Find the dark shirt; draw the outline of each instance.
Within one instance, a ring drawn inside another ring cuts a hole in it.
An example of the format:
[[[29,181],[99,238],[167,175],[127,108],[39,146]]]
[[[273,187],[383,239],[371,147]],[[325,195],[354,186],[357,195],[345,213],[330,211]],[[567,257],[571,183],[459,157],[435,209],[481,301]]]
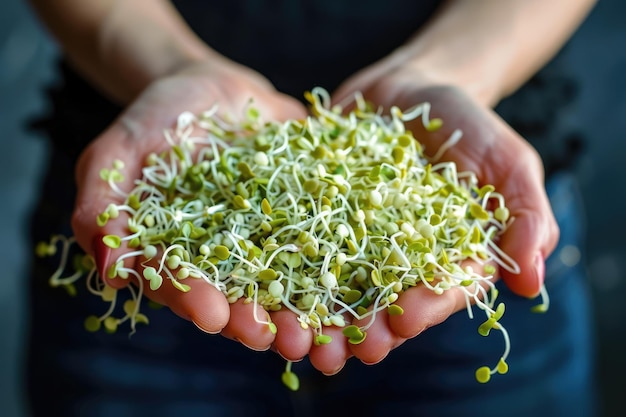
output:
[[[440,2],[436,0],[413,1],[407,0],[281,0],[240,0],[236,1],[204,0],[178,0],[174,3],[194,31],[214,49],[236,61],[255,69],[270,79],[279,90],[300,98],[304,91],[316,86],[321,86],[331,91],[350,75],[385,56],[404,42],[431,17]]]
[[[436,0],[415,1],[411,0],[281,0],[175,0],[174,4],[193,30],[214,49],[231,59],[253,68],[268,78],[279,90],[302,100],[304,92],[319,85],[332,92],[342,81],[359,70],[380,59],[402,44],[432,17],[441,2]],[[495,110],[538,150],[543,158],[547,174],[567,168],[581,149],[582,141],[576,133],[562,131],[558,123],[576,95],[576,82],[557,57],[516,93],[502,102]],[[59,84],[50,90],[52,114],[37,123],[52,138],[53,144],[65,150],[75,159],[85,145],[102,131],[122,109],[105,99],[75,73],[62,58]]]

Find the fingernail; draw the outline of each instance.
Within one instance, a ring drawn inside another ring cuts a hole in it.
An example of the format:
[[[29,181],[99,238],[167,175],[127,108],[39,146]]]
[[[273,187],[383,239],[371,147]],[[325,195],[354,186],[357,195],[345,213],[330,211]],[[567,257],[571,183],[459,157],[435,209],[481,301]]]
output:
[[[235,337],[233,340],[241,344],[251,350],[259,352],[265,351],[269,350],[270,346],[258,347],[260,346],[253,346],[249,344],[245,343],[239,338]]]
[[[322,372],[323,375],[328,376],[332,376],[337,374],[344,368],[345,364],[345,361],[343,364],[334,370],[330,372]]]
[[[373,361],[366,361],[362,360],[361,362],[365,365],[366,365],[370,366],[375,365],[381,362],[387,355],[385,355],[385,356],[377,360]]]
[[[295,359],[286,357],[273,345],[271,345],[269,350],[277,354],[284,360],[296,363],[301,361],[305,358],[303,357],[297,358]]]
[[[200,330],[205,333],[210,334],[217,334],[221,332],[219,331],[209,331],[200,326],[197,322],[192,319],[191,322]]]
[[[534,259],[534,266],[536,282],[536,291],[539,292],[543,284],[545,276],[545,261],[543,255],[539,252]]]
[[[106,267],[109,261],[111,255],[112,249],[106,246],[102,240],[103,235],[99,235],[94,238],[92,245],[97,270],[100,277],[106,277]]]

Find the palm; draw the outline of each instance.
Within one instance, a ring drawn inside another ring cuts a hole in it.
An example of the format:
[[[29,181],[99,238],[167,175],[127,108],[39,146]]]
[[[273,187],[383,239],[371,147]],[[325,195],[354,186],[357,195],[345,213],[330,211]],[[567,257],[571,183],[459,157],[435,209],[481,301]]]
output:
[[[545,259],[555,245],[558,233],[543,186],[543,169],[539,157],[529,144],[520,137],[491,111],[475,103],[458,89],[447,87],[411,88],[406,86],[395,90],[383,86],[372,89],[369,97],[374,103],[386,106],[393,104],[405,109],[425,101],[431,104],[431,117],[438,117],[444,120],[443,128],[433,133],[426,132],[420,121],[413,121],[409,126],[424,145],[426,153],[432,157],[457,128],[463,132],[462,139],[439,156],[443,160],[454,161],[460,170],[475,172],[481,184],[493,184],[506,198],[507,204],[515,221],[501,239],[500,246],[517,261],[521,269],[521,274],[513,274],[505,270],[501,271],[502,278],[513,291],[524,296],[533,296],[537,294],[541,285],[535,272],[535,258],[539,252]]]
[[[389,69],[382,63],[358,74],[340,87],[335,96],[340,103],[359,90],[369,102],[387,111],[394,105],[404,110],[424,102],[431,104],[431,118],[439,117],[443,120],[442,128],[432,133],[426,131],[419,119],[409,123],[409,128],[423,145],[427,156],[455,162],[459,171],[470,171],[475,173],[482,184],[492,184],[505,196],[508,208],[516,219],[499,241],[500,247],[518,263],[521,271],[518,275],[502,270],[499,274],[513,291],[523,296],[535,296],[539,292],[543,279],[543,261],[553,249],[558,238],[558,231],[543,186],[543,170],[538,156],[530,146],[490,110],[478,104],[457,88],[431,85],[410,71]],[[467,302],[461,291],[447,291],[442,295],[436,295],[424,287],[418,286],[404,292],[396,303],[403,308],[405,314],[397,316],[380,315],[363,343],[347,347],[351,353],[366,363],[375,363],[381,360],[394,348],[432,326],[443,322],[452,314],[465,308]],[[438,151],[455,129],[460,129],[464,134],[459,142],[438,155]]]
[[[111,166],[116,158],[123,161],[126,180],[119,185],[123,189],[131,189],[135,179],[140,177],[143,162],[148,154],[164,150],[169,146],[163,137],[163,129],[174,126],[179,115],[185,111],[198,113],[206,110],[217,104],[221,113],[228,113],[236,117],[244,114],[244,110],[250,99],[254,99],[255,105],[266,119],[282,119],[303,117],[306,111],[297,101],[276,92],[266,80],[246,69],[232,68],[228,71],[203,68],[192,68],[176,75],[159,81],[151,86],[99,137],[82,154],[77,167],[78,196],[73,217],[73,228],[78,242],[88,252],[93,253],[92,244],[102,246],[100,236],[104,234],[126,235],[126,220],[121,218],[108,222],[104,228],[98,228],[94,219],[112,202],[122,203],[121,199],[99,177],[100,169]],[[162,285],[156,292],[144,287],[146,296],[155,301],[168,306],[178,315],[193,322],[204,331],[212,333],[222,332],[225,336],[237,339],[254,349],[267,349],[274,340],[274,336],[267,327],[254,322],[251,306],[240,303],[229,305],[224,295],[215,288],[201,280],[194,280],[191,291],[183,293],[168,285]],[[293,343],[283,349],[297,359],[308,353],[309,334],[301,333],[307,349],[300,349],[298,343]],[[121,248],[114,251],[100,267],[103,272],[125,251]],[[289,334],[289,323],[296,322],[295,317],[285,321],[284,315],[277,315],[277,322],[286,328],[285,333]],[[119,279],[107,280],[110,285],[119,287],[127,285],[127,281]],[[134,268],[140,272],[143,267],[138,264]],[[296,351],[290,351],[289,346],[296,346]]]

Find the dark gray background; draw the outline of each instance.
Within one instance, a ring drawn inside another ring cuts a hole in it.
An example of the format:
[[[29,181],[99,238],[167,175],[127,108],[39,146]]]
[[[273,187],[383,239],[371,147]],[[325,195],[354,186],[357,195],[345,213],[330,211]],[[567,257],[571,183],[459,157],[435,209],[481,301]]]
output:
[[[599,389],[602,405],[599,416],[626,416],[626,278],[626,188],[622,171],[626,162],[626,2],[619,0],[601,0],[564,51],[564,58],[582,81],[577,107],[566,122],[567,127],[580,132],[588,141],[583,155],[576,169],[587,207],[588,242],[584,259],[589,269],[595,304],[595,321],[597,326]],[[0,131],[4,136],[0,141],[0,229],[2,233],[0,256],[0,414],[4,417],[26,417],[21,388],[24,331],[28,318],[25,294],[26,239],[26,221],[40,182],[42,158],[47,149],[43,139],[24,131],[24,119],[43,109],[41,89],[53,76],[50,65],[55,53],[55,47],[38,24],[24,3],[18,0],[3,0],[0,4]]]

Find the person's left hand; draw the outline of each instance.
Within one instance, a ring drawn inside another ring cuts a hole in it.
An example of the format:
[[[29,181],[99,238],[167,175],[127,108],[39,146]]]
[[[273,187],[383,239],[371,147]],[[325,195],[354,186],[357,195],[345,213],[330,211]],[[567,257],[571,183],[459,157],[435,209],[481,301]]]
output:
[[[458,87],[436,84],[410,69],[380,65],[367,69],[344,83],[333,95],[336,102],[345,102],[357,92],[361,92],[365,99],[387,111],[392,105],[404,110],[423,102],[431,102],[431,118],[437,117],[443,119],[443,127],[434,133],[427,132],[419,119],[411,122],[408,127],[423,145],[428,156],[432,157],[455,129],[462,129],[463,139],[440,155],[441,160],[454,161],[459,171],[473,171],[481,184],[491,184],[505,197],[507,206],[515,220],[500,238],[499,247],[516,261],[521,270],[518,274],[502,269],[497,274],[514,293],[526,297],[537,297],[543,284],[545,259],[555,247],[559,233],[543,184],[543,168],[540,158],[533,148],[489,108],[479,103]],[[313,347],[310,353],[311,362],[320,370],[340,369],[342,355],[345,360],[353,355],[365,363],[374,364],[385,358],[391,350],[430,327],[442,323],[451,315],[466,308],[466,300],[463,291],[452,289],[438,296],[424,286],[416,286],[401,294],[396,304],[403,308],[405,314],[390,316],[384,311],[377,315],[376,322],[367,330],[367,337],[361,344],[351,345],[338,333],[331,344]]]

